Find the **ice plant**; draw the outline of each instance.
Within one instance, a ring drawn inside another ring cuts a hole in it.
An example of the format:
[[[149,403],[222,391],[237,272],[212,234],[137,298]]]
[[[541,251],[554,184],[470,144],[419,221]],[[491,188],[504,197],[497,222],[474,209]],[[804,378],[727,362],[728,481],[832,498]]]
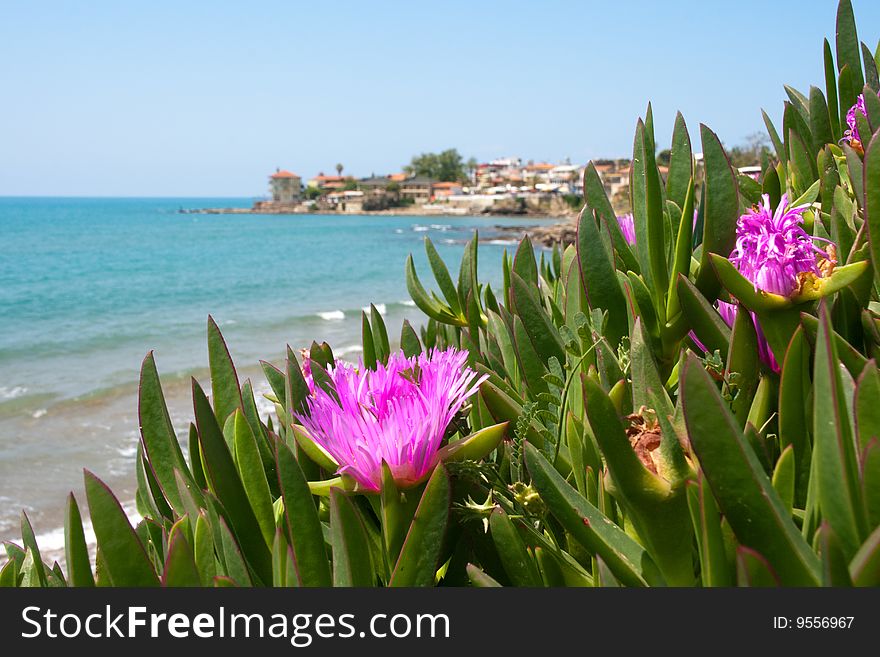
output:
[[[467,400],[485,379],[466,366],[468,351],[450,348],[446,350],[435,350],[409,358],[398,352],[390,356],[387,364],[378,363],[375,371],[338,360],[328,373],[335,389],[334,395],[319,387],[308,399],[309,415],[295,415],[313,439],[340,464],[338,472],[350,476],[364,489],[376,491],[381,488],[382,462],[387,463],[398,486],[413,485],[426,477],[437,462],[435,457],[451,422]]]
[[[751,208],[739,218],[736,231],[736,245],[729,257],[730,261],[743,276],[752,282],[756,291],[762,291],[786,297],[796,294],[808,280],[825,274],[833,264],[833,244],[827,252],[814,245],[814,238],[803,229],[803,213],[807,206],[790,207],[787,194],[783,194],[775,211],[770,208],[769,195],[763,195],[761,205]],[[762,360],[775,371],[779,371],[779,365],[770,348],[754,313],[752,313],[758,338],[759,352]],[[731,327],[737,311],[736,305],[718,301],[719,313]]]
[[[617,215],[616,219],[626,242],[631,246],[635,245],[636,239],[634,223],[634,218],[632,213],[628,213],[621,215]]]
[[[846,122],[848,127],[844,132],[844,140],[851,144],[854,148],[861,147],[861,137],[858,130],[857,119],[856,115],[859,113],[864,117],[868,117],[863,94],[859,94],[857,101],[848,111],[846,117]]]

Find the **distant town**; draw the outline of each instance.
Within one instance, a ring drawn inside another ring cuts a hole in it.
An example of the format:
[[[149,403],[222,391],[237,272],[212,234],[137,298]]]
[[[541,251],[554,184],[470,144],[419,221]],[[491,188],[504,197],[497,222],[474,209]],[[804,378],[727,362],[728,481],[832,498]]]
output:
[[[279,169],[269,176],[269,198],[255,202],[253,212],[311,213],[324,212],[355,214],[368,212],[466,215],[479,214],[521,214],[564,215],[578,210],[583,193],[583,177],[585,166],[564,162],[558,163],[525,161],[517,157],[508,157],[462,167],[463,174],[450,181],[418,173],[417,166],[410,171],[358,178],[344,175],[340,170],[334,175],[322,172],[306,181],[291,171]],[[628,159],[593,161],[610,198],[615,198],[623,204],[627,202],[630,163]]]
[[[403,171],[360,178],[345,174],[343,165],[338,163],[330,173],[321,172],[306,180],[290,170],[279,168],[269,175],[269,196],[256,201],[251,208],[225,208],[200,210],[207,213],[251,213],[296,214],[314,213],[365,214],[520,215],[565,217],[576,214],[582,206],[585,165],[573,164],[569,161],[553,162],[527,160],[517,157],[498,158],[487,162],[464,161],[454,148],[438,153],[424,153],[413,158]],[[629,185],[631,162],[628,158],[592,160],[614,210],[625,213],[629,208]],[[742,173],[753,174],[762,143],[748,149],[732,149],[734,163]],[[661,151],[657,157],[660,174],[665,180],[669,151]],[[695,159],[698,169],[702,163],[702,153],[696,153]]]

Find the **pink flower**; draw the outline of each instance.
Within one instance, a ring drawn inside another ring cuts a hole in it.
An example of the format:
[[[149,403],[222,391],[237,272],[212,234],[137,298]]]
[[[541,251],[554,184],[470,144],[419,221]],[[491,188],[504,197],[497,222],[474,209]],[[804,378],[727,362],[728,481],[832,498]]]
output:
[[[435,456],[444,438],[448,426],[467,400],[486,378],[465,366],[468,352],[451,348],[444,351],[436,350],[407,359],[401,351],[393,354],[386,365],[378,363],[375,371],[338,360],[328,373],[335,389],[335,396],[318,387],[308,399],[309,415],[294,414],[316,442],[340,464],[338,473],[350,475],[365,489],[377,491],[381,488],[382,462],[387,463],[397,485],[410,486],[424,479],[436,464]]]
[[[761,205],[750,209],[738,219],[736,233],[736,245],[728,258],[743,276],[753,283],[755,289],[783,296],[791,296],[798,286],[799,279],[803,274],[822,275],[818,265],[819,258],[828,258],[829,254],[817,247],[813,242],[814,238],[803,229],[803,213],[807,206],[790,207],[787,195],[783,194],[775,211],[770,210],[769,195],[763,195]],[[750,312],[756,330],[759,354],[762,361],[775,372],[780,372],[780,366],[768,343],[755,314]],[[733,326],[738,306],[718,300],[718,311],[728,325]],[[698,345],[705,348],[691,333]]]

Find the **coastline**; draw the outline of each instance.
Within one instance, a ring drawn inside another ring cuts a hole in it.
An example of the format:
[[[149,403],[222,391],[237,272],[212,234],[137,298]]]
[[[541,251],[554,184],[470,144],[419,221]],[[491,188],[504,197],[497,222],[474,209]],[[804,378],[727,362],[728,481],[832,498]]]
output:
[[[330,209],[316,211],[295,209],[290,207],[274,208],[239,208],[233,207],[215,208],[182,209],[178,211],[183,214],[242,214],[265,215],[312,215],[317,216],[328,215],[351,216],[397,216],[408,217],[412,216],[481,217],[504,219],[520,217],[531,218],[571,218],[577,215],[573,210],[562,212],[551,209],[537,209],[527,208],[521,211],[495,211],[491,212],[473,211],[465,208],[434,206],[417,206],[416,205],[378,210],[360,210],[356,212],[348,212]]]
[[[222,215],[229,214],[241,215],[364,216],[437,217],[470,217],[477,216],[502,220],[515,218],[530,219],[558,219],[563,220],[550,225],[516,226],[496,226],[500,233],[512,239],[520,239],[527,234],[534,243],[550,248],[559,244],[562,248],[575,243],[577,234],[577,221],[578,213],[571,209],[560,209],[560,206],[536,208],[529,206],[513,211],[473,211],[467,208],[435,206],[414,206],[377,210],[360,210],[356,212],[347,212],[331,209],[316,211],[287,206],[283,207],[237,208],[233,207],[217,208],[179,209],[182,214]]]

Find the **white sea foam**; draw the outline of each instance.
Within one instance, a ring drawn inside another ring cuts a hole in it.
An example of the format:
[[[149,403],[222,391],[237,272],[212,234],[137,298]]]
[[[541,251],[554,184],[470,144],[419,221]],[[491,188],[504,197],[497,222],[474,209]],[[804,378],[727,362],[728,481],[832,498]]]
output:
[[[328,321],[336,321],[345,319],[345,313],[341,310],[334,310],[332,311],[320,312],[316,314],[321,318]]]
[[[426,232],[430,230],[429,226],[418,225],[414,225],[412,228],[413,231],[418,232]]]
[[[47,413],[47,409],[43,408],[39,408],[41,409],[38,409],[32,413],[32,418],[34,419],[38,419],[46,415]]]
[[[377,304],[373,304],[376,308],[380,315],[385,315],[387,311],[387,306],[383,303],[379,303]],[[365,312],[369,313],[371,310],[370,306],[366,306],[361,309]]]
[[[496,245],[507,246],[519,244],[516,240],[510,239],[491,239],[484,243],[491,245]]]
[[[16,385],[11,387],[5,386],[0,386],[0,399],[10,400],[21,396],[27,393],[28,387]]]
[[[393,231],[397,234],[402,234],[404,231],[402,229],[398,228]]]
[[[416,304],[413,300],[409,299],[405,299],[398,302],[404,306],[408,306],[412,307],[416,306]]]
[[[430,227],[432,229],[442,231],[446,231],[452,228],[452,226],[447,224],[431,224]]]
[[[341,357],[354,353],[359,353],[363,351],[363,347],[358,344],[352,344],[335,349],[334,352],[335,355]]]

